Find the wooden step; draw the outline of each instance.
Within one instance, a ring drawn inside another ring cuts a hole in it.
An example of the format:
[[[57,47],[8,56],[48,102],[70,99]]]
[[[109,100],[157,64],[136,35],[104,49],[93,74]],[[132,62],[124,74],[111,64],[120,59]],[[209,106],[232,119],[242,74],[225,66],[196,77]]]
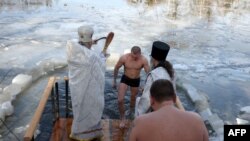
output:
[[[102,141],[124,141],[128,139],[128,137],[131,125],[131,121],[130,120],[126,120],[126,128],[122,129],[119,128],[119,123],[120,125],[121,120],[113,119],[104,119],[100,122],[102,123],[103,131],[103,135],[104,135],[101,140]],[[74,119],[70,118],[59,118],[54,125],[50,141],[74,141],[74,140],[69,138],[70,133],[71,129],[72,121]]]

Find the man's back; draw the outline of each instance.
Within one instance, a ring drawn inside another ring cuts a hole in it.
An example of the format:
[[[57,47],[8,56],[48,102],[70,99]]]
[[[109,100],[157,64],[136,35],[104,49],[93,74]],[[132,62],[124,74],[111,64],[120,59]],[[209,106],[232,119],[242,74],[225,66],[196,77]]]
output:
[[[206,138],[207,140],[207,130],[201,118],[197,115],[193,113],[181,111],[170,105],[166,106],[165,106],[158,110],[149,114],[144,115],[140,117],[135,121],[136,139],[138,141],[205,141]]]

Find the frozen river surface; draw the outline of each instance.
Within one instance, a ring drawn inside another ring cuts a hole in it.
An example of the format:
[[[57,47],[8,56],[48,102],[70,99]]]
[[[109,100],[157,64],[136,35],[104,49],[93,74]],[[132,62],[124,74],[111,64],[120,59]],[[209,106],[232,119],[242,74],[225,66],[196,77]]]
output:
[[[222,0],[218,1],[208,0],[157,0],[153,1],[147,0],[138,1],[134,0],[111,0],[107,1],[99,0],[15,0],[11,1],[5,0],[0,0],[0,25],[1,29],[0,36],[0,90],[11,83],[12,78],[19,73],[25,73],[38,66],[41,61],[53,59],[64,61],[66,62],[66,41],[73,38],[77,38],[77,28],[81,25],[87,24],[93,26],[95,31],[94,38],[105,36],[108,32],[112,31],[115,33],[115,37],[108,51],[114,56],[109,63],[107,67],[111,68],[119,55],[130,49],[132,46],[137,45],[141,47],[144,55],[148,56],[151,49],[152,42],[156,40],[161,40],[167,42],[172,46],[167,59],[172,62],[177,73],[179,85],[186,83],[193,85],[199,92],[205,94],[209,99],[209,104],[213,112],[217,113],[223,120],[234,124],[240,108],[250,104],[250,22],[250,0]],[[41,84],[38,88],[32,91],[39,93],[37,95],[43,91],[44,85]],[[39,97],[34,99],[34,103],[38,103]],[[22,101],[22,94],[16,100]],[[37,106],[33,103],[32,111]],[[17,124],[24,127],[27,123],[22,124]]]

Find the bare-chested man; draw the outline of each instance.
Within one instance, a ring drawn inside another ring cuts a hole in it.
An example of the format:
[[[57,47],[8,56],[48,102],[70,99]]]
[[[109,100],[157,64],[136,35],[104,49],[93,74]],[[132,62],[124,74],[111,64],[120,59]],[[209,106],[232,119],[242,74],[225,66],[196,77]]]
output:
[[[153,83],[150,89],[150,96],[151,94],[150,100],[151,106],[154,110],[154,112],[142,115],[135,119],[133,128],[130,135],[129,141],[208,141],[208,134],[207,130],[203,121],[199,115],[193,112],[182,111],[178,109],[174,106],[174,102],[176,98],[176,95],[172,84],[169,80],[165,79],[160,79],[153,82]]]
[[[138,93],[140,82],[140,72],[143,67],[144,69],[144,70],[147,74],[149,71],[149,64],[146,58],[142,55],[141,56],[141,51],[140,47],[136,46],[135,46],[131,48],[131,53],[125,54],[122,56],[121,56],[114,69],[114,74],[113,87],[116,88],[116,80],[120,67],[124,66],[124,73],[121,79],[120,84],[118,90],[118,103],[120,115],[120,117],[122,120],[120,126],[122,129],[125,125],[124,124],[125,115],[124,104],[124,97],[128,87],[130,87],[131,95],[130,102],[130,106],[131,108],[135,106],[135,100],[136,96]]]

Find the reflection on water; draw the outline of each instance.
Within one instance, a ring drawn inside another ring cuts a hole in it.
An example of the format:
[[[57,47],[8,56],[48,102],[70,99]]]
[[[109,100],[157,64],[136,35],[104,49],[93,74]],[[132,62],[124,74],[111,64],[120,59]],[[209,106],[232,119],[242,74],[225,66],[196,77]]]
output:
[[[210,21],[212,16],[215,15],[225,15],[230,12],[240,14],[242,13],[238,11],[240,11],[245,10],[250,11],[250,2],[247,0],[193,0],[126,0],[129,5],[142,5],[150,7],[159,6],[159,5],[165,8],[165,16],[172,19],[177,19],[182,17],[186,15],[190,15],[204,17],[208,19],[208,21]],[[44,7],[42,6],[50,7],[55,3],[57,3],[64,0],[0,0],[0,10],[11,10],[22,9],[24,10],[29,8]],[[67,6],[67,4],[64,5]]]
[[[182,17],[184,13],[184,15],[192,15],[197,16],[204,17],[210,20],[211,16],[220,14],[224,15],[230,12],[241,14],[237,12],[239,11],[246,10],[250,11],[250,2],[247,0],[196,0],[128,0],[126,1],[130,4],[135,4],[139,5],[140,4],[144,4],[150,7],[156,6],[157,5],[161,5],[165,6],[166,10],[166,13],[165,13],[167,17],[171,17],[172,19],[176,19]]]
[[[129,4],[130,3],[137,4],[142,3],[147,4],[145,5],[151,6],[159,4],[164,3],[167,1],[165,0],[127,0]]]
[[[0,0],[0,10],[5,9],[3,8],[7,8],[4,10],[11,10],[22,9],[24,10],[32,7],[33,8],[44,6],[51,7],[53,3],[53,1],[56,1],[54,0]],[[59,0],[55,0],[57,1]]]

